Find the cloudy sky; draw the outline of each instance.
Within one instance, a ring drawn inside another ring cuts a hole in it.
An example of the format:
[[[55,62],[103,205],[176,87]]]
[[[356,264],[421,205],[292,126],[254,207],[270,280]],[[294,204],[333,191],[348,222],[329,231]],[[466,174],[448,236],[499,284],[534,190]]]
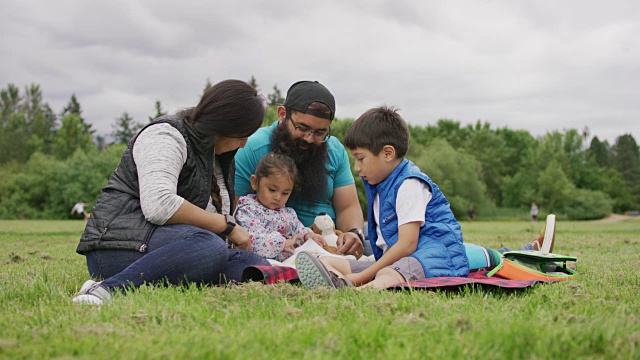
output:
[[[248,80],[254,75],[265,97],[276,85],[284,92],[293,82],[304,79],[319,80],[336,95],[338,118],[356,117],[370,107],[386,104],[399,106],[405,119],[411,124],[434,124],[441,118],[455,119],[465,125],[481,120],[498,127],[527,130],[538,136],[554,130],[589,128],[592,135],[613,142],[617,136],[630,132],[640,142],[640,1],[373,1],[160,1],[51,1],[5,0],[0,2],[0,86],[40,84],[46,101],[59,113],[74,92],[82,105],[83,115],[101,135],[110,133],[117,117],[126,111],[137,121],[146,123],[157,98],[168,112],[195,105],[208,78],[212,83],[229,78]]]

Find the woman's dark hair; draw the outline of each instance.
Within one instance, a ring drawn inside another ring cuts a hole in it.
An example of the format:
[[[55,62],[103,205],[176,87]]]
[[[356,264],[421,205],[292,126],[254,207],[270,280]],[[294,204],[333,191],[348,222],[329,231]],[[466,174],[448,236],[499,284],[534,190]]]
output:
[[[298,171],[293,159],[286,155],[279,153],[270,152],[262,158],[256,166],[255,175],[258,182],[263,178],[276,174],[289,176],[295,187],[297,183],[298,175]]]
[[[201,98],[197,106],[181,112],[201,137],[212,139],[216,137],[242,138],[247,137],[254,133],[262,124],[265,112],[265,100],[257,91],[246,82],[239,80],[224,80],[208,88]]]

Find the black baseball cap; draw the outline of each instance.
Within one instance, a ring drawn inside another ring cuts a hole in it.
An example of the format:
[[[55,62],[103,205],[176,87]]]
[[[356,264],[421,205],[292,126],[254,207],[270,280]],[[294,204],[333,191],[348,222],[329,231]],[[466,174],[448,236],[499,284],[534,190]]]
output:
[[[288,89],[284,106],[293,110],[324,119],[333,120],[335,115],[335,101],[334,97],[328,89],[317,81],[300,81],[295,83]],[[308,106],[314,102],[320,102],[329,107],[331,113],[329,114],[313,109],[309,109]]]

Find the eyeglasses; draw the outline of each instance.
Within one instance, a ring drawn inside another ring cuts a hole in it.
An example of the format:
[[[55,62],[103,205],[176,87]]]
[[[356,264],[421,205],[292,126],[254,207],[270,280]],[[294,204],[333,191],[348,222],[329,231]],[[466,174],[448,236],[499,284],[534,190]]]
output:
[[[311,134],[315,142],[326,142],[330,137],[330,126],[328,130],[314,130],[305,125],[299,124],[295,122],[292,118],[289,118],[295,130],[305,138],[310,134]]]

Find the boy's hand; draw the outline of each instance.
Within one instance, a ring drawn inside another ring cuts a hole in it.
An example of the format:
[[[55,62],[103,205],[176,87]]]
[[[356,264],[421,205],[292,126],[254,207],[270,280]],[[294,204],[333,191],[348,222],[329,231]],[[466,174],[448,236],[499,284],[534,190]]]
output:
[[[361,273],[353,273],[345,275],[345,278],[349,280],[356,286],[360,286],[367,283],[371,280],[372,277],[366,276],[368,275],[364,272],[359,272]]]

